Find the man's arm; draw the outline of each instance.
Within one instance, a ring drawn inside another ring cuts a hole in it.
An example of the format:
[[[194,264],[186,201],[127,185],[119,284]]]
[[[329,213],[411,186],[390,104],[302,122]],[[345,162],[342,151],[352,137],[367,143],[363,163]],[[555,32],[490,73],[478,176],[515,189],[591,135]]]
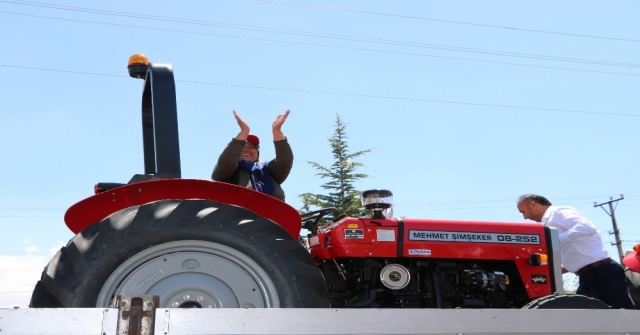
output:
[[[285,181],[289,174],[291,170],[293,162],[293,155],[292,150],[286,138],[279,141],[274,141],[275,150],[276,154],[276,158],[268,162],[269,171],[274,180],[279,184],[281,184]]]
[[[237,168],[238,162],[246,141],[233,138],[226,147],[221,154],[218,159],[218,161],[214,167],[212,174],[212,179],[216,181],[223,181],[230,177],[234,172]]]

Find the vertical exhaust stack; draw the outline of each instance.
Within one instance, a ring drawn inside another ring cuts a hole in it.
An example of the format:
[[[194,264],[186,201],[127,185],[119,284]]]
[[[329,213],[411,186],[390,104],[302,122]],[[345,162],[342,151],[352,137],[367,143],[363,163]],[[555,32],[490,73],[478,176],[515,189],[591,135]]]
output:
[[[128,70],[131,77],[145,80],[142,98],[142,122],[145,175],[135,175],[130,182],[159,178],[181,178],[181,172],[177,115],[177,109],[174,77],[171,64],[167,63],[151,63],[144,54],[137,54],[130,57],[128,65]]]

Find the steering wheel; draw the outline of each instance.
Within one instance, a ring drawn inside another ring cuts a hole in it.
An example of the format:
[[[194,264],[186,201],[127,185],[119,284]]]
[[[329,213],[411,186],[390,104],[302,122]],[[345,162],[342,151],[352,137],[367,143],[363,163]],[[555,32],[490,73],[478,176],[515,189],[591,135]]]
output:
[[[301,214],[302,220],[302,227],[310,231],[314,234],[318,234],[318,225],[321,219],[328,214],[333,214],[338,210],[334,207],[330,207],[326,208]]]

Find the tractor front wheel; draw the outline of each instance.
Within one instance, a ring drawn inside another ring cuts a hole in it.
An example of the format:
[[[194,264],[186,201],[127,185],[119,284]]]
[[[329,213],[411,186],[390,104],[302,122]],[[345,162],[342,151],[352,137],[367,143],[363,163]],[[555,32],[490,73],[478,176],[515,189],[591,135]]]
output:
[[[523,307],[521,309],[611,309],[608,305],[597,299],[581,295],[560,294],[556,295],[553,295],[541,297],[532,301]]]

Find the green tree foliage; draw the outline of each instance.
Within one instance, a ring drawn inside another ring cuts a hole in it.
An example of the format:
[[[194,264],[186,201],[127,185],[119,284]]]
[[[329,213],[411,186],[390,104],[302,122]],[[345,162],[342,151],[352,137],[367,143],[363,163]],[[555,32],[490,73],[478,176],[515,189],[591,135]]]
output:
[[[349,153],[349,149],[347,141],[346,125],[342,120],[339,115],[336,115],[333,137],[328,138],[333,156],[333,163],[329,166],[324,166],[316,162],[306,161],[317,171],[316,175],[323,179],[329,179],[321,187],[329,192],[326,194],[319,194],[305,193],[298,196],[304,202],[300,212],[306,212],[320,208],[336,207],[337,211],[333,216],[334,218],[343,214],[355,217],[367,215],[367,211],[361,208],[360,197],[361,192],[355,189],[354,183],[369,176],[365,174],[355,172],[356,168],[364,166],[362,163],[353,160],[371,151],[370,149]]]

